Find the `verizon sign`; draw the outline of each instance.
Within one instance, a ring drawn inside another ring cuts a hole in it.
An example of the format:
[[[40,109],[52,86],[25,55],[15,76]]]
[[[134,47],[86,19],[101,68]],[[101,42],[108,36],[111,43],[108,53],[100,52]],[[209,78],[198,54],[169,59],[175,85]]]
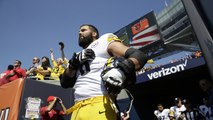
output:
[[[169,75],[173,73],[179,72],[185,70],[185,68],[187,65],[187,61],[186,59],[184,63],[177,64],[177,65],[166,68],[162,67],[159,71],[153,72],[149,74],[147,74],[147,75],[150,80],[158,78],[164,76]]]
[[[157,68],[147,71],[143,71],[143,72],[141,71],[137,73],[137,81],[136,83],[144,82],[146,81],[158,79],[158,78],[166,76],[180,72],[182,72],[191,68],[197,67],[205,64],[205,61],[203,57],[198,58],[188,59],[182,60],[178,62],[167,64]]]

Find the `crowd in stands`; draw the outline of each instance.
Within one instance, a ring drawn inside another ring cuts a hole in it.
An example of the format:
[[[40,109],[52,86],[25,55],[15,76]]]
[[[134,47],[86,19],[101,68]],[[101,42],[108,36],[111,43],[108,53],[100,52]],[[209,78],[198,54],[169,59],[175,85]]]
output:
[[[68,61],[65,57],[64,52],[64,44],[65,43],[61,42],[59,43],[62,57],[55,60],[54,55],[54,53],[52,49],[50,49],[50,60],[49,57],[45,56],[44,55],[41,59],[37,57],[35,57],[33,58],[32,63],[33,65],[27,69],[21,68],[21,61],[17,59],[13,65],[8,65],[8,66],[7,70],[0,74],[0,86],[4,84],[8,83],[19,78],[28,78],[38,80],[59,80],[61,75],[63,74],[68,63]]]
[[[167,63],[165,64],[169,64],[177,62],[183,61],[187,59],[199,58],[203,56],[201,51],[196,51],[190,54],[187,54],[183,57],[179,59],[173,59],[171,60]],[[139,74],[152,70],[160,67],[164,65],[162,64],[155,64],[154,63],[156,62],[154,61],[151,63],[148,62],[150,61],[146,62],[149,63],[144,67],[143,67],[141,71],[138,72],[138,74]],[[150,64],[154,64],[152,65]]]
[[[16,60],[13,65],[8,65],[8,66],[7,70],[2,73],[1,72],[0,79],[0,86],[7,83],[11,82],[18,79],[19,78],[24,78],[28,75],[26,75],[26,71],[25,70],[21,68],[21,64],[22,64],[20,60]]]
[[[57,59],[54,58],[54,53],[52,49],[50,49],[50,58],[46,56],[41,57],[43,58],[35,57],[32,60],[32,66],[27,69],[21,67],[22,63],[20,60],[15,60],[14,64],[12,64],[8,65],[8,68],[4,72],[0,74],[0,86],[19,79],[23,79],[27,78],[37,80],[60,80],[61,75],[62,75],[65,70],[67,65],[68,65],[68,61],[65,57],[64,52],[64,44],[61,42],[59,43],[62,57]],[[65,120],[65,116],[70,114],[66,114],[67,110],[62,101],[62,99],[56,96],[49,96],[47,99],[47,103],[45,106],[41,106],[38,115],[39,113],[39,119],[44,120]],[[31,120],[36,120],[32,116]]]
[[[205,78],[199,80],[199,86],[204,93],[204,95],[202,98],[201,96],[202,102],[201,104],[197,104],[193,103],[193,99],[191,99],[187,98],[183,99],[179,97],[174,98],[174,105],[169,107],[165,107],[163,103],[161,103],[157,104],[156,109],[153,113],[154,113],[154,120],[213,120],[213,85],[212,81]]]
[[[187,99],[182,99],[178,97],[174,99],[174,105],[167,108],[161,103],[157,104],[157,108],[158,109],[154,110],[154,120],[211,120],[213,119],[212,112],[208,103],[199,105],[195,105],[191,103],[191,100]]]
[[[64,44],[63,42],[59,42],[61,54],[61,58],[59,58],[56,60],[55,61],[54,54],[54,53],[52,49],[50,49],[50,58],[46,56],[44,56],[40,59],[41,58],[35,57],[33,58],[32,63],[33,64],[29,69],[25,69],[21,68],[21,62],[20,60],[16,60],[17,64],[12,65],[8,65],[8,67],[6,71],[0,74],[0,86],[9,82],[13,81],[14,79],[21,78],[28,78],[38,80],[58,80],[65,70],[66,67],[68,63],[68,61],[65,57],[64,50]],[[187,54],[186,56],[180,59],[174,59],[169,62],[170,63],[178,62],[184,60],[189,59],[198,58],[202,56],[202,52],[201,51],[197,51],[189,55]],[[149,65],[151,66],[146,66],[137,74],[141,73],[140,74],[153,69],[163,66],[164,65],[159,65],[153,66]],[[149,63],[148,61],[148,64],[153,64],[154,62],[153,60],[153,63]],[[19,70],[17,70],[17,66],[18,68]],[[20,69],[21,71],[19,74]],[[41,65],[40,63],[41,60]]]

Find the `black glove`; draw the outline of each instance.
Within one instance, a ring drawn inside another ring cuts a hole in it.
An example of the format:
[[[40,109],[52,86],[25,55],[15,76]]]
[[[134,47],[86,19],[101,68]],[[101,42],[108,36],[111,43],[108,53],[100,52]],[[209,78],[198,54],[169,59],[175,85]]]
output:
[[[64,43],[63,42],[59,42],[60,48],[63,49],[64,47]]]
[[[91,61],[95,58],[95,54],[93,50],[91,49],[85,49],[83,50],[79,53],[78,54],[76,53],[73,54],[73,56],[69,61],[69,68],[74,69],[78,69],[80,66],[81,65],[85,62],[87,61]]]
[[[109,95],[118,95],[121,91],[123,88],[120,86],[115,86],[107,82],[105,82],[104,85],[105,85]]]

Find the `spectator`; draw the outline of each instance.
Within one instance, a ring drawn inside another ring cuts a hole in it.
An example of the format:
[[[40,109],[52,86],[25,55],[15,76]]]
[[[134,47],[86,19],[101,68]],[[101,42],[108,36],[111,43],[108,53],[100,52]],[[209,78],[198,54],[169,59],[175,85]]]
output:
[[[52,49],[50,49],[50,54],[53,67],[51,72],[50,79],[57,80],[59,80],[59,77],[64,73],[65,69],[64,65],[63,67],[63,62],[62,58],[58,58],[57,61],[57,63],[54,58],[54,54]]]
[[[208,99],[211,108],[213,111],[213,85],[212,81],[206,78],[203,78],[199,80],[199,86],[203,92],[207,94],[209,98],[209,101]]]
[[[39,80],[44,80],[45,78],[45,80],[49,79],[51,72],[52,68],[51,67],[49,58],[45,56],[42,57],[42,62],[41,66],[38,67],[36,71],[35,69],[36,75],[36,79]]]
[[[202,56],[202,52],[201,51],[197,51],[193,54],[195,54],[195,58],[198,58]]]
[[[206,120],[213,120],[213,115],[212,110],[209,103],[209,98],[207,97],[203,97],[203,104],[199,106],[199,109],[204,116],[205,116]]]
[[[35,79],[36,74],[35,69],[36,71],[39,66],[40,59],[38,57],[34,57],[32,61],[33,65],[28,69],[26,73],[29,78]]]
[[[173,111],[174,113],[174,115],[175,119],[179,119],[179,116],[182,114],[180,113],[186,110],[186,108],[184,104],[183,105],[181,99],[178,97],[176,97],[174,103],[175,101],[175,105],[171,107],[170,106],[170,111]]]
[[[7,78],[6,80],[6,76],[11,73],[14,68],[14,66],[12,65],[8,65],[7,70],[2,73],[1,72],[0,81],[0,86],[9,82],[10,82]]]
[[[26,71],[25,70],[21,68],[21,64],[22,64],[20,60],[16,60],[14,64],[14,69],[10,72],[11,73],[7,75],[6,78],[7,79],[10,81],[13,81],[18,79],[19,78],[25,78],[26,76]]]
[[[199,111],[199,109],[195,108],[194,109],[189,99],[186,99],[184,100],[183,101],[184,106],[185,104],[186,110],[181,112],[181,115],[180,115],[178,120],[205,120],[204,114],[203,116]]]
[[[169,116],[169,120],[176,120],[174,115],[174,111],[171,111],[170,109]]]
[[[49,96],[47,99],[48,105],[43,107],[41,107],[40,112],[40,113],[42,120],[64,120],[63,116],[66,115],[66,109],[64,105],[63,104],[62,100],[58,97],[53,96]],[[58,103],[60,105],[62,110],[60,110],[56,108],[57,106]]]
[[[158,104],[157,107],[158,109],[154,111],[154,115],[156,116],[157,120],[170,120],[169,117],[170,110],[165,108],[164,108],[163,104]]]

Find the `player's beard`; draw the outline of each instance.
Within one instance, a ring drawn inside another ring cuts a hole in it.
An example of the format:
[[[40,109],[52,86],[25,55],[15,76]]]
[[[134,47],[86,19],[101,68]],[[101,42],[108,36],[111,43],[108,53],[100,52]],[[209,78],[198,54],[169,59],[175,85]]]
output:
[[[91,34],[85,37],[83,36],[84,37],[79,36],[79,46],[85,49],[86,47],[90,45],[93,41],[92,35]]]

